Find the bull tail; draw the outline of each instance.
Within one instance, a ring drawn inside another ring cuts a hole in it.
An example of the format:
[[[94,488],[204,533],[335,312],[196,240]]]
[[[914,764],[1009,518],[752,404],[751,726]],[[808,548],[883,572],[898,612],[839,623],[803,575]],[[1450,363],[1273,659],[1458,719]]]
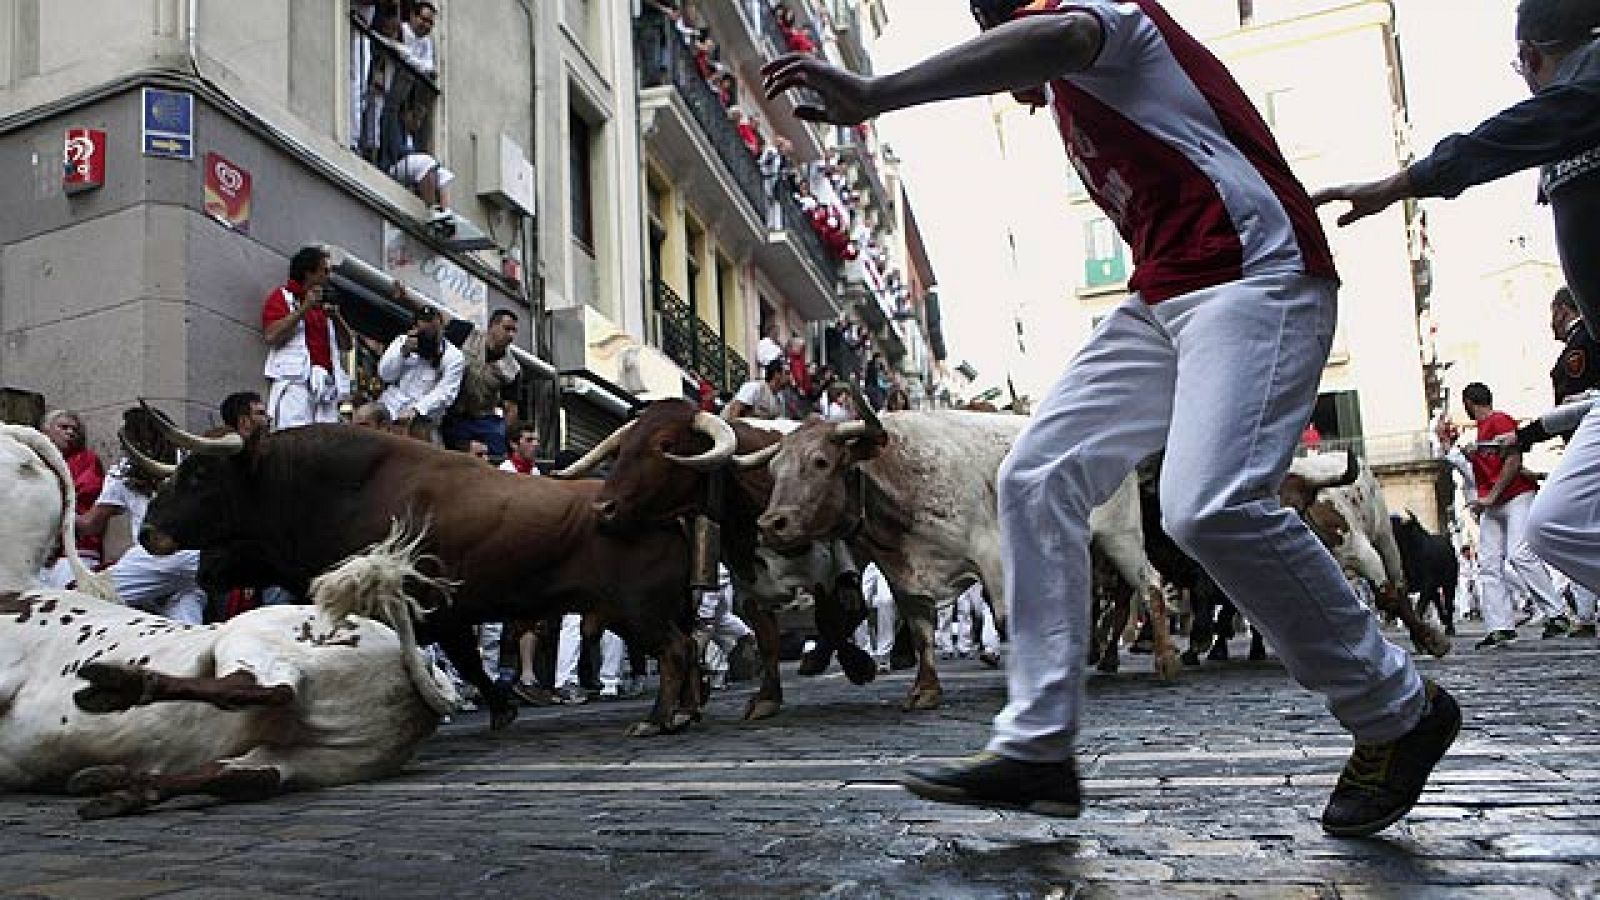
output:
[[[457,584],[447,579],[428,576],[419,571],[418,565],[429,558],[418,551],[427,534],[426,524],[411,535],[406,524],[396,519],[387,538],[367,548],[363,553],[348,558],[312,581],[310,592],[314,603],[325,616],[336,623],[353,614],[384,622],[394,629],[401,643],[401,657],[408,676],[427,706],[443,717],[460,707],[461,699],[451,682],[424,657],[415,640],[414,619],[425,614],[427,610],[407,592],[408,585],[434,589],[446,599]]]
[[[122,603],[109,576],[90,572],[77,553],[75,497],[74,482],[65,460],[52,442],[40,432],[30,428],[12,427],[7,431],[49,466],[58,479],[63,507],[59,535],[63,552],[73,572],[77,590],[108,602]]]

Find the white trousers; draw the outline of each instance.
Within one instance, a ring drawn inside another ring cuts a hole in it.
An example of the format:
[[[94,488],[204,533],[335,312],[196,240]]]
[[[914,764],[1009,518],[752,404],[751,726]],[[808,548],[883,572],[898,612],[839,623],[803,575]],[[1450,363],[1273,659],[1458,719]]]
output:
[[[504,630],[504,622],[483,622],[476,627],[480,655],[486,672],[491,681],[498,681],[502,673],[501,660],[501,642]]]
[[[271,382],[267,405],[267,413],[274,431],[316,423],[336,423],[340,422],[337,399],[329,402],[314,401],[309,386],[306,382],[280,381]]]
[[[1424,708],[1423,684],[1407,653],[1383,639],[1377,620],[1359,601],[1330,555],[1295,513],[1280,506],[1276,494],[1313,405],[1337,321],[1336,286],[1329,281],[1293,274],[1258,276],[1148,306],[1135,295],[1108,314],[1039,408],[1000,469],[999,500],[1007,594],[1013,605],[1008,704],[997,717],[990,750],[1015,759],[1052,763],[1070,757],[1079,719],[1090,607],[1089,512],[1113,493],[1136,463],[1165,447],[1161,489],[1165,529],[1182,548],[1200,562],[1273,647],[1296,682],[1325,696],[1332,713],[1361,741],[1389,741],[1414,727]]]
[[[724,567],[721,571],[722,576],[719,589],[702,592],[696,615],[701,621],[710,625],[710,642],[706,649],[704,663],[708,670],[725,672],[729,667],[731,654],[740,640],[752,636],[753,632],[743,620],[733,612],[734,589]]]
[[[869,617],[860,624],[855,635],[856,644],[866,649],[878,660],[884,660],[891,654],[898,622],[892,590],[875,563],[868,563],[860,572],[861,589],[870,612]]]
[[[1600,403],[1586,415],[1566,447],[1563,456],[1536,496],[1528,516],[1526,538],[1535,554],[1593,594],[1600,594],[1600,511]]]
[[[946,652],[952,649],[951,625],[954,625],[953,650],[962,655],[971,655],[976,640],[980,652],[999,652],[999,636],[981,584],[975,583],[965,590],[952,605],[941,609],[938,614],[938,629],[935,640],[936,651]]]
[[[107,570],[114,582],[118,593],[128,606],[189,624],[203,624],[207,595],[196,583],[201,552],[192,550],[181,551],[167,556],[154,556],[135,543]]]
[[[555,684],[556,689],[577,685],[580,681],[578,671],[582,641],[581,628],[582,615],[568,614],[563,616],[558,642]],[[622,638],[607,630],[601,637],[600,646],[601,659],[599,676],[602,686],[621,683],[626,655],[626,645]]]
[[[1529,516],[1535,502],[1535,493],[1525,493],[1483,511],[1479,519],[1479,577],[1485,626],[1491,630],[1516,630],[1517,612],[1513,592],[1525,593],[1531,596],[1540,612],[1546,617],[1565,614],[1565,606],[1558,594],[1549,573],[1525,539]]]

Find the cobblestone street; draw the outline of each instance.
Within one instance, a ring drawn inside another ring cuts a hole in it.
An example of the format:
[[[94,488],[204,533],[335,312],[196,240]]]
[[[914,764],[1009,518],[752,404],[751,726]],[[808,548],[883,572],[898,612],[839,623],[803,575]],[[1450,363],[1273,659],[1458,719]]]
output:
[[[1460,697],[1466,728],[1414,814],[1377,840],[1340,840],[1323,837],[1316,820],[1349,744],[1314,698],[1290,686],[1276,662],[1212,664],[1165,688],[1148,675],[1148,657],[1125,657],[1123,675],[1095,677],[1081,756],[1089,802],[1082,820],[1064,821],[924,804],[893,783],[906,761],[963,755],[980,748],[1004,693],[1002,675],[965,660],[945,665],[946,708],[914,716],[898,710],[910,673],[897,672],[863,690],[837,676],[789,681],[788,707],[778,719],[751,725],[736,721],[748,691],[718,694],[707,721],[682,737],[638,741],[621,737],[645,701],[526,711],[506,735],[488,735],[482,713],[463,715],[429,743],[403,778],[231,807],[186,803],[140,818],[82,823],[70,798],[8,797],[0,801],[0,896],[125,898],[386,897],[1146,897],[1596,897],[1600,895],[1600,722],[1595,701],[1600,648],[1593,641],[1539,640],[1526,628],[1521,644],[1489,654],[1474,653],[1463,635],[1453,656],[1424,666]]]

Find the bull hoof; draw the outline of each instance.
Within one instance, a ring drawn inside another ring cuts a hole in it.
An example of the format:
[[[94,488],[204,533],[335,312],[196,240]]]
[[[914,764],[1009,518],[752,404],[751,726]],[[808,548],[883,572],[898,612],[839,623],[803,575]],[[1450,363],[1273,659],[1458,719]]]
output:
[[[103,663],[89,663],[79,670],[78,676],[91,683],[74,694],[74,702],[82,710],[89,713],[106,713],[123,711],[150,702],[155,674],[147,671]]]
[[[754,721],[773,717],[781,710],[782,701],[757,696],[751,699],[743,715],[743,721]]]
[[[926,688],[912,691],[902,706],[903,711],[912,711],[931,710],[939,708],[942,702],[942,688]]]
[[[665,733],[664,726],[648,720],[635,723],[629,726],[625,733],[628,738],[644,738],[660,736]]]
[[[803,677],[815,677],[823,673],[828,667],[833,655],[831,647],[825,651],[819,648],[803,654],[796,673]]]
[[[1193,648],[1183,652],[1180,657],[1183,664],[1192,667],[1198,667],[1201,663],[1199,653]]]
[[[518,715],[518,710],[515,704],[507,707],[491,710],[490,721],[490,731],[496,731],[503,730],[514,722]]]
[[[94,820],[124,816],[143,811],[156,802],[156,798],[138,790],[119,790],[98,797],[80,806],[77,811],[79,817],[85,820]]]
[[[845,645],[838,648],[837,654],[842,669],[851,683],[857,685],[864,685],[873,681],[877,673],[877,666],[871,655],[865,651],[853,645]]]
[[[1267,654],[1264,646],[1259,643],[1253,643],[1248,653],[1248,659],[1253,662],[1260,662],[1267,660]]]
[[[72,796],[94,796],[125,789],[133,785],[135,776],[128,767],[120,765],[100,765],[86,768],[78,771],[67,781],[66,788],[67,793]]]
[[[1449,654],[1452,648],[1450,640],[1443,635],[1430,629],[1425,635],[1421,642],[1413,641],[1418,649],[1440,659]]]
[[[1155,656],[1154,663],[1154,669],[1161,682],[1170,683],[1177,681],[1184,668],[1177,653],[1170,651]]]
[[[1103,656],[1096,668],[1103,673],[1114,674],[1120,669],[1120,661],[1118,657],[1112,656]]]
[[[664,729],[667,734],[677,734],[685,730],[694,722],[698,720],[697,716],[681,710],[673,713]]]
[[[1207,656],[1207,659],[1211,661],[1224,662],[1229,660],[1230,656],[1226,640],[1219,638],[1213,646]]]

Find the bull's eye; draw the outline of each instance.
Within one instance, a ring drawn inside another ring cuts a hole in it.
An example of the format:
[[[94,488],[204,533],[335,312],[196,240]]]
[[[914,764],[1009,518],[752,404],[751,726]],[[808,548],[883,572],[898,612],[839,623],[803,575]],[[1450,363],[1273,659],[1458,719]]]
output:
[[[813,460],[813,467],[820,471],[826,471],[830,465],[828,460],[824,457],[818,457]]]

